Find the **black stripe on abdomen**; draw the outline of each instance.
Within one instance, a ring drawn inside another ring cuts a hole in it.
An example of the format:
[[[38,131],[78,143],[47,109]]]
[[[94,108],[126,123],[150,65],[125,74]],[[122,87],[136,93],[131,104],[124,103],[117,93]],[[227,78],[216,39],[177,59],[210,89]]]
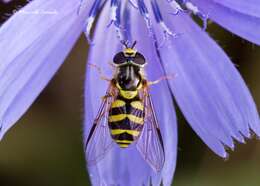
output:
[[[139,124],[129,120],[130,119],[126,118],[125,119],[120,121],[114,122],[109,122],[109,127],[111,130],[116,129],[132,130],[134,130],[141,131],[143,127],[143,125],[141,124]]]
[[[125,148],[129,146],[135,139],[135,137],[134,136],[129,134],[125,132],[126,133],[124,133],[117,135],[112,135],[112,137],[115,141],[121,148]]]

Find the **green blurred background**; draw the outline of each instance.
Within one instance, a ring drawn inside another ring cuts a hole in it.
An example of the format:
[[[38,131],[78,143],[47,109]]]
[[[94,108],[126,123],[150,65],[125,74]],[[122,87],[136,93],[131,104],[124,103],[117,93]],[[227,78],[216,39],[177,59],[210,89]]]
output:
[[[84,37],[81,36],[65,63],[29,110],[15,126],[11,129],[0,143],[0,186],[87,186],[89,182],[85,167],[82,140],[83,96],[85,69],[87,54],[87,43]],[[260,186],[260,142],[255,139],[249,140],[246,145],[237,144],[235,152],[231,152],[228,161],[219,158],[208,149],[190,128],[179,112],[178,115],[179,138],[177,167],[174,182],[175,186]],[[260,68],[260,48],[242,39],[237,37],[217,26],[209,23],[208,30],[211,35],[223,48],[231,58],[238,68],[248,85],[259,108],[260,102],[260,76],[259,72]],[[0,21],[4,22],[6,13],[11,13],[13,8],[24,4],[26,1],[14,1],[8,5],[0,3]]]

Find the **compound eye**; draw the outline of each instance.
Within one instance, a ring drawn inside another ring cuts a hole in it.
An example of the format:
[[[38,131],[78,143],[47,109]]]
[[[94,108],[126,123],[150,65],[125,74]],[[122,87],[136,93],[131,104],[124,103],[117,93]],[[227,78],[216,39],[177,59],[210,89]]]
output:
[[[123,52],[120,52],[116,54],[113,59],[113,63],[117,64],[118,65],[122,64],[126,62],[126,59]]]
[[[139,65],[143,65],[147,63],[146,62],[145,58],[141,53],[137,52],[134,59],[134,63]]]

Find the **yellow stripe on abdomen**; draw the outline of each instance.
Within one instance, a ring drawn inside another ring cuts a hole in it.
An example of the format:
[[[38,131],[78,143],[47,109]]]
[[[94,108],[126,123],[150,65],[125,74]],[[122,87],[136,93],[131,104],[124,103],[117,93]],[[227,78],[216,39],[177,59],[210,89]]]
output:
[[[134,130],[130,130],[116,129],[112,129],[111,132],[112,135],[117,135],[125,133],[127,133],[133,136],[137,137],[140,133],[139,131]]]
[[[143,125],[142,124],[144,123],[144,119],[133,115],[127,115],[127,118],[131,121],[137,124]]]
[[[125,106],[126,104],[124,101],[120,100],[116,100],[112,103],[111,108],[116,108]]]
[[[143,103],[140,101],[133,101],[130,103],[132,107],[136,109],[143,110],[144,108]]]
[[[109,122],[118,122],[123,120],[127,118],[131,121],[137,124],[141,124],[141,126],[144,122],[144,119],[131,114],[120,114],[116,115],[110,115],[109,118]]]
[[[136,90],[132,91],[124,90],[120,89],[119,91],[121,96],[125,98],[126,99],[132,99],[138,95],[138,91]]]
[[[126,114],[120,114],[116,115],[110,115],[109,118],[109,122],[116,122],[124,120],[126,118]]]
[[[130,144],[134,141],[128,140],[114,140],[118,143],[125,143]]]
[[[129,145],[130,144],[117,144],[122,148],[127,148]]]

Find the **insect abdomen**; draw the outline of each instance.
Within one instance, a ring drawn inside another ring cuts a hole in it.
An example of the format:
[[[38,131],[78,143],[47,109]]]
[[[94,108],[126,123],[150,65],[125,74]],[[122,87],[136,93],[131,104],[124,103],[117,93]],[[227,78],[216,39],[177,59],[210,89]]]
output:
[[[112,103],[111,108],[109,114],[109,126],[111,135],[114,140],[120,147],[125,148],[127,147],[134,141],[138,138],[143,128],[144,120],[143,104],[138,98],[132,99],[125,99],[124,97],[120,96]]]

